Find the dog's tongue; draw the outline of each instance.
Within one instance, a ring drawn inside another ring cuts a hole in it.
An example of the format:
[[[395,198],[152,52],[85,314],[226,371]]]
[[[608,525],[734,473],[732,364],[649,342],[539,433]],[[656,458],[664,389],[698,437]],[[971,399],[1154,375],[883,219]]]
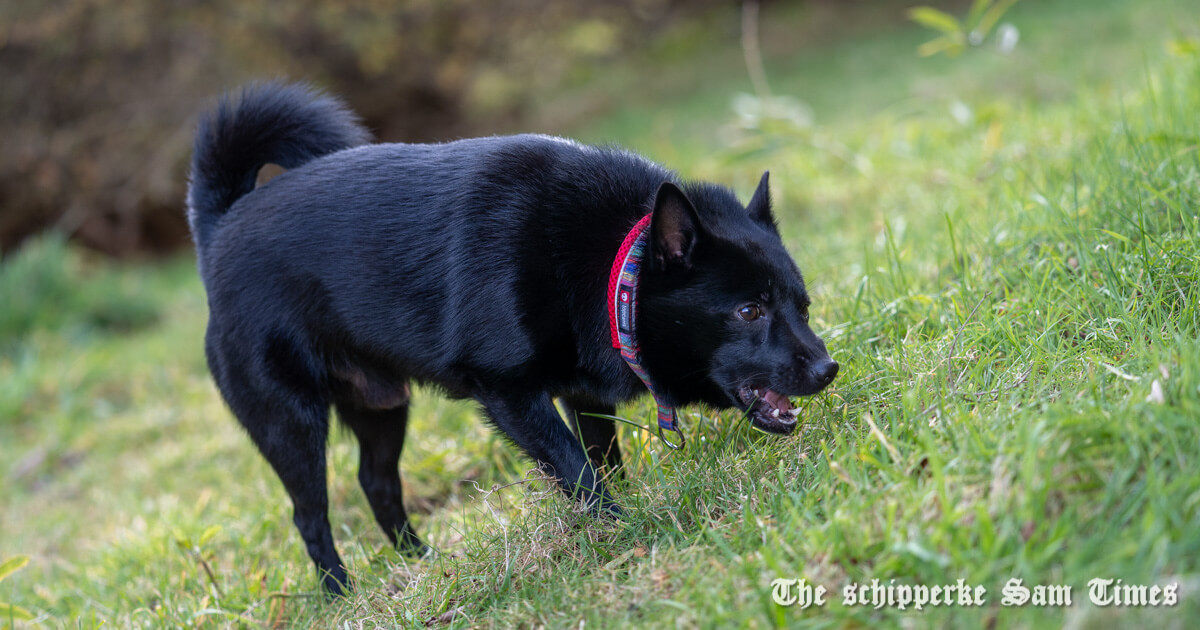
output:
[[[772,390],[767,390],[763,395],[763,399],[771,405],[777,408],[782,412],[787,412],[791,409],[790,402],[788,398]]]

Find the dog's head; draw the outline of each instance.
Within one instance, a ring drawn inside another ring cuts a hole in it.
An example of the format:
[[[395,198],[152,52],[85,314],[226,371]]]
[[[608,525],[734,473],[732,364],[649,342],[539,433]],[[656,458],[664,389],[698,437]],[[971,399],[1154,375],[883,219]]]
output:
[[[832,382],[839,368],[809,324],[809,299],[801,273],[783,245],[771,209],[768,176],[765,172],[750,202],[743,207],[728,189],[704,184],[679,187],[665,182],[656,193],[649,245],[641,280],[641,334],[646,366],[655,380],[677,403],[704,402],[718,408],[734,407],[747,411],[754,425],[765,432],[786,434],[795,429],[797,419],[788,397],[816,394]]]

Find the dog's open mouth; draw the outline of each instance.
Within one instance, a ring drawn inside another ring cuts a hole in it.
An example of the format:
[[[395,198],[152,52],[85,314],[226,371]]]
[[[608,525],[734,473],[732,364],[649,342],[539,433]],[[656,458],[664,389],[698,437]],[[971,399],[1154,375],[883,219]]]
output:
[[[743,405],[747,408],[752,424],[757,428],[765,432],[775,434],[790,434],[797,425],[799,409],[793,407],[788,397],[767,388],[747,385],[738,389],[738,396]]]

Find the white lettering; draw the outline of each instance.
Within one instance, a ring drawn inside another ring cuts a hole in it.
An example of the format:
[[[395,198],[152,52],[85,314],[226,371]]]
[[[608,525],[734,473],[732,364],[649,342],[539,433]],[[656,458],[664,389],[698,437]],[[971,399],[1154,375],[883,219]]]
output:
[[[981,585],[968,584],[965,579],[958,579],[955,583],[934,585],[897,583],[895,578],[882,583],[880,579],[873,579],[868,582],[851,582],[844,585],[842,591],[842,606],[869,606],[876,610],[886,608],[894,608],[898,610],[923,610],[930,606],[981,606],[986,605],[987,588]],[[802,593],[799,600],[803,603],[804,598]],[[1020,586],[1020,581],[1016,580],[1016,585]]]
[[[795,604],[798,598],[795,589],[797,583],[796,579],[777,578],[772,583],[772,600],[777,604],[783,606],[791,606]]]
[[[1163,587],[1163,604],[1167,606],[1175,606],[1178,601],[1178,583],[1172,583]]]
[[[1089,592],[1089,600],[1094,604],[1098,606],[1105,607],[1115,603],[1114,598],[1109,589],[1115,580],[1103,578],[1094,578],[1088,582]]]
[[[1072,603],[1072,587],[1068,585],[1036,585],[1033,590],[1033,594],[1031,603],[1036,606],[1070,606]]]
[[[857,605],[857,591],[858,585],[852,582],[847,584],[843,589],[843,605],[848,607]]]
[[[772,598],[775,603],[782,606],[792,606],[798,603],[802,610],[814,606],[824,606],[826,602],[825,597],[827,590],[824,586],[810,584],[804,579],[794,579],[778,578],[772,582]]]
[[[928,604],[930,599],[929,587],[926,585],[917,585],[914,589],[914,608],[917,610],[923,610],[924,606]]]
[[[1030,592],[1028,588],[1022,586],[1023,580],[1016,578],[1011,578],[1005,585],[1002,590],[1002,595],[1001,606],[1022,606],[1028,602],[1030,598]]]
[[[1147,605],[1147,587],[1143,585],[1127,585],[1120,586],[1121,597],[1118,604],[1125,606],[1143,606]]]
[[[828,590],[822,585],[818,585],[815,590],[815,595],[812,599],[812,604],[819,606],[824,606],[826,602],[825,596]]]

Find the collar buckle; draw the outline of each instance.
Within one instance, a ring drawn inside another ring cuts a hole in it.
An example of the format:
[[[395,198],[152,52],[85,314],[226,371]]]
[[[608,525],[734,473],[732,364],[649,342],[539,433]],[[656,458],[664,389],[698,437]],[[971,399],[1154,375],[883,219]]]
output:
[[[660,426],[658,429],[658,435],[661,441],[673,450],[680,450],[684,448],[686,444],[686,440],[682,431],[677,427],[673,427],[667,430],[673,432],[678,438],[678,442],[673,442],[667,438],[664,432],[664,428]]]

